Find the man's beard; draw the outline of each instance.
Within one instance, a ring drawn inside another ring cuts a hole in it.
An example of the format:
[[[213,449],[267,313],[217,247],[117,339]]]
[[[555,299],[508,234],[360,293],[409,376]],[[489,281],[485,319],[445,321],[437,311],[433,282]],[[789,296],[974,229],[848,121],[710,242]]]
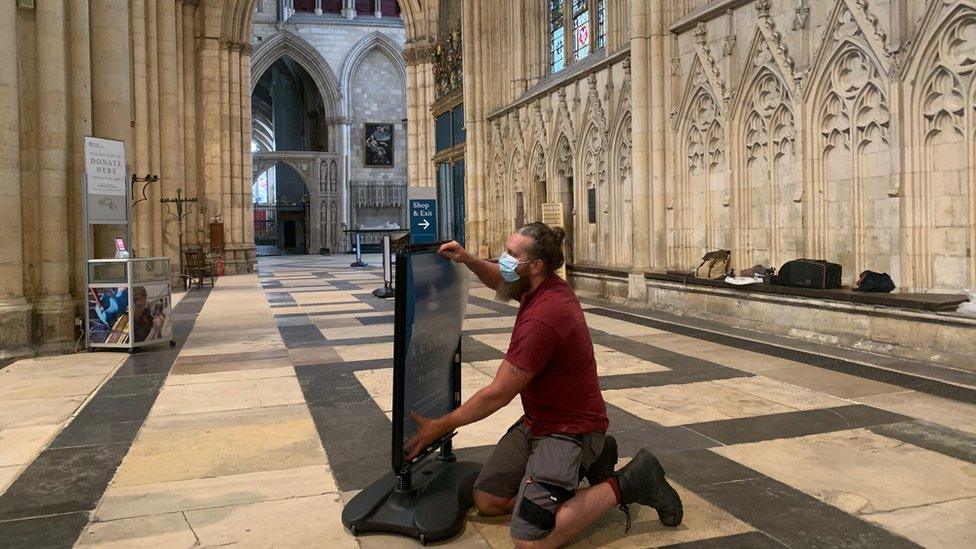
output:
[[[527,278],[520,278],[514,282],[508,282],[503,280],[496,289],[496,300],[503,302],[514,300],[516,300],[520,297],[529,289],[530,285]]]

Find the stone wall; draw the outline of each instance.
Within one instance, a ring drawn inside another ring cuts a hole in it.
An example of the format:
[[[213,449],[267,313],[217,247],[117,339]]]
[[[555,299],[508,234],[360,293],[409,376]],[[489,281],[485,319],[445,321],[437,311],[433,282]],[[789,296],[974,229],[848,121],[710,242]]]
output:
[[[469,112],[469,233],[496,251],[513,225],[520,192],[527,212],[536,215],[542,200],[572,202],[573,261],[626,269],[691,268],[706,250],[731,248],[735,269],[761,264],[776,266],[796,257],[817,257],[842,264],[848,285],[864,269],[889,272],[903,291],[954,291],[976,285],[976,161],[973,157],[976,144],[976,1],[916,2],[903,0],[715,1],[670,3],[608,2],[609,47],[549,77],[541,67],[545,49],[536,34],[546,35],[530,12],[519,18],[502,6],[465,8],[468,29],[485,29],[485,38],[465,39],[465,101],[485,104]],[[595,224],[588,219],[587,192],[592,187],[597,195]],[[512,43],[519,53],[495,59],[496,43]],[[571,194],[564,176],[574,175]]]

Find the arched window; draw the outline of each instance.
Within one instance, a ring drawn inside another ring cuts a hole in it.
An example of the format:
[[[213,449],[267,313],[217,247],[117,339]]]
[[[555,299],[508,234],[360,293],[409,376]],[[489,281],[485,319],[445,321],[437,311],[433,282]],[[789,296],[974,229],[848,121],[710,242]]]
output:
[[[606,42],[606,13],[605,0],[549,0],[548,28],[549,38],[549,73],[556,73],[573,61],[584,58],[592,52],[604,47]]]

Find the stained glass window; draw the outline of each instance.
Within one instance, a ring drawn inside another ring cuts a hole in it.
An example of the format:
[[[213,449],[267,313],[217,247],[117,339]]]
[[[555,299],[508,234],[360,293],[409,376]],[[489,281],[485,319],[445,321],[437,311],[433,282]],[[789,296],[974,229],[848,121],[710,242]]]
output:
[[[550,58],[550,73],[558,72],[570,62],[584,58],[592,52],[605,46],[606,40],[606,11],[605,0],[549,0],[549,14],[548,23]]]
[[[604,0],[600,0],[598,3],[597,24],[598,31],[596,48],[598,49],[603,48],[606,44],[606,8]]]
[[[573,0],[573,34],[574,38],[573,49],[574,54],[572,59],[577,60],[587,56],[590,51],[591,30],[590,25],[588,5],[588,0]]]
[[[550,0],[549,5],[549,15],[550,73],[555,73],[565,67],[565,34],[563,10],[563,4],[564,0]]]

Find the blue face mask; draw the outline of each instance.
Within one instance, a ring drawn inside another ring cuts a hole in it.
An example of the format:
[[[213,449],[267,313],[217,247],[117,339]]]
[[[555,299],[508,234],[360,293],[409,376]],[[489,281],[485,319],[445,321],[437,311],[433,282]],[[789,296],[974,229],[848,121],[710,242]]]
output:
[[[511,283],[516,281],[521,277],[515,270],[517,266],[523,263],[528,263],[529,261],[518,262],[518,259],[505,252],[499,258],[500,273],[504,281]]]

